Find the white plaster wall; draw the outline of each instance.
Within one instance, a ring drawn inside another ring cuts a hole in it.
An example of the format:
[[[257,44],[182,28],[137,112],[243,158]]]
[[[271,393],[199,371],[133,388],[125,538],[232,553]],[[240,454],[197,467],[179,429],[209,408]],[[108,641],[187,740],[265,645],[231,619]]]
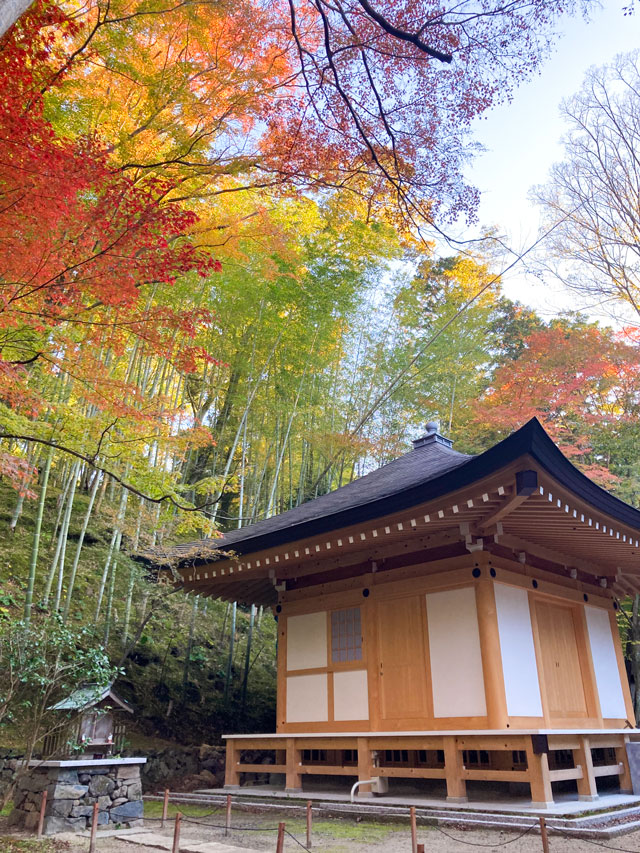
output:
[[[313,613],[287,617],[287,671],[327,667],[327,611]]]
[[[328,676],[324,674],[289,676],[286,681],[286,719],[287,723],[306,722],[326,722],[328,718]]]
[[[606,610],[585,605],[585,611],[592,657],[600,703],[603,717],[623,719],[627,716],[626,711],[609,615]]]
[[[497,583],[494,586],[499,635],[507,705],[508,716],[543,716],[539,680],[527,590]]]
[[[334,708],[334,717],[335,721],[364,720],[369,719],[367,670],[355,670],[353,671],[343,671],[335,672],[333,676]]]
[[[428,594],[426,600],[434,712],[434,717],[486,716],[486,706],[476,606],[475,589],[470,587]]]

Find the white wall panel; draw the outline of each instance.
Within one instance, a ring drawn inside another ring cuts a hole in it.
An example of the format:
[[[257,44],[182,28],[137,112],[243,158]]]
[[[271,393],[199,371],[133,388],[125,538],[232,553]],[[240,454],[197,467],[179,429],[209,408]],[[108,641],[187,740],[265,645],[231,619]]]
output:
[[[367,670],[355,670],[353,671],[339,671],[334,673],[333,680],[334,704],[334,719],[338,721],[359,720],[369,720],[369,715]]]
[[[507,705],[508,716],[542,716],[543,714],[529,603],[527,590],[502,584],[494,585],[501,654]]]
[[[586,605],[585,611],[592,657],[600,703],[603,717],[623,719],[627,716],[612,632],[608,611]]]
[[[289,676],[286,681],[286,719],[287,723],[306,722],[324,722],[328,720],[328,676],[324,674]]]
[[[321,668],[327,666],[327,615],[325,611],[287,617],[287,670]]]
[[[428,594],[426,600],[434,710],[434,717],[485,716],[486,706],[478,627],[475,589],[470,587]]]

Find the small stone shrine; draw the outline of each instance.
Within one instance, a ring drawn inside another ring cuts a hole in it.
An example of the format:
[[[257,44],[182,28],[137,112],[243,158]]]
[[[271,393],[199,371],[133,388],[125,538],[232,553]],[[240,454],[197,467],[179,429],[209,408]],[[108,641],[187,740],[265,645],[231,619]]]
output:
[[[51,709],[62,712],[80,712],[70,728],[45,742],[45,755],[63,755],[59,760],[36,760],[29,762],[29,771],[19,778],[14,799],[14,808],[8,823],[30,829],[37,828],[43,792],[48,792],[43,829],[45,834],[73,831],[80,832],[90,827],[94,804],[98,803],[98,825],[142,826],[143,808],[140,768],[147,758],[112,756],[123,746],[124,728],[117,718],[122,711],[132,713],[132,709],[114,694],[111,685],[103,689],[92,685],[76,691]]]

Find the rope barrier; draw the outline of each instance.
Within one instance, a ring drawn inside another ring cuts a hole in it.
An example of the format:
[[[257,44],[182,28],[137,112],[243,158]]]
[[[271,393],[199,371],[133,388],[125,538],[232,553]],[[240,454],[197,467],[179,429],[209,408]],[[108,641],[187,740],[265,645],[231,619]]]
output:
[[[226,832],[260,832],[265,833],[274,832],[279,833],[279,844],[281,844],[283,834],[289,837],[301,848],[308,853],[312,853],[310,847],[304,844],[281,824],[282,829],[278,826],[235,826],[218,824],[206,822],[204,819],[220,813],[222,806],[202,815],[185,815],[180,809],[181,821],[210,829],[218,829]],[[496,849],[513,843],[523,838],[539,825],[536,821],[514,837],[503,841],[491,843],[479,843],[457,838],[441,828],[438,824],[432,825],[433,828],[452,841],[463,845],[481,848]],[[640,853],[640,851],[610,845],[587,838],[579,838],[558,826],[547,827],[569,840],[578,841],[584,841],[614,853]],[[149,821],[162,821],[166,818],[144,817]],[[183,804],[179,803],[171,803],[177,808]],[[542,830],[543,819],[541,817],[540,824]],[[504,831],[510,831],[506,826]]]
[[[198,819],[192,819],[198,816],[187,817],[182,813],[182,823],[190,823],[202,827],[239,832],[278,832],[278,827],[260,827],[238,826],[230,826],[215,824],[204,822]],[[306,846],[290,832],[285,829],[285,833],[303,849],[311,853],[310,849]],[[149,818],[145,817],[145,820],[156,821],[161,820],[161,818]],[[203,817],[210,816],[205,814]]]
[[[311,852],[310,848],[306,846],[290,832],[285,828],[285,834],[287,835],[299,845],[303,850],[307,851],[307,853],[311,853]]]
[[[445,831],[440,826],[436,825],[433,827],[451,840],[469,846],[489,848],[495,848],[513,843],[521,839],[534,829],[538,824],[534,823],[519,835],[511,839],[497,843],[486,844],[484,843],[476,843],[456,838]],[[631,851],[626,852],[631,853]],[[638,851],[633,852],[638,853]]]

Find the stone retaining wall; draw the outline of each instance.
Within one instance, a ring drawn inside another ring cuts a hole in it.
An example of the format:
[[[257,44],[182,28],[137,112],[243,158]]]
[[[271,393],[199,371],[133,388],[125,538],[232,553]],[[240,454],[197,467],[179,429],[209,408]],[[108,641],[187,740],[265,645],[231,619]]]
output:
[[[147,763],[141,766],[141,782],[144,793],[153,793],[168,786],[173,790],[193,790],[198,788],[220,787],[224,784],[225,747],[203,745],[199,747],[183,747],[177,746],[160,749],[142,750],[138,749],[124,751],[126,756],[142,756],[147,758]],[[20,753],[9,749],[0,749],[0,799],[14,780],[21,757]]]
[[[131,826],[142,825],[143,807],[139,764],[118,764],[100,767],[100,762],[81,764],[77,768],[48,766],[55,762],[45,762],[41,765],[30,768],[28,772],[19,775],[14,796],[14,808],[9,817],[9,825],[32,829],[37,828],[43,791],[47,790],[47,802],[44,825],[44,834],[71,831],[82,831],[91,826],[94,803],[98,803],[98,825],[110,824]]]

